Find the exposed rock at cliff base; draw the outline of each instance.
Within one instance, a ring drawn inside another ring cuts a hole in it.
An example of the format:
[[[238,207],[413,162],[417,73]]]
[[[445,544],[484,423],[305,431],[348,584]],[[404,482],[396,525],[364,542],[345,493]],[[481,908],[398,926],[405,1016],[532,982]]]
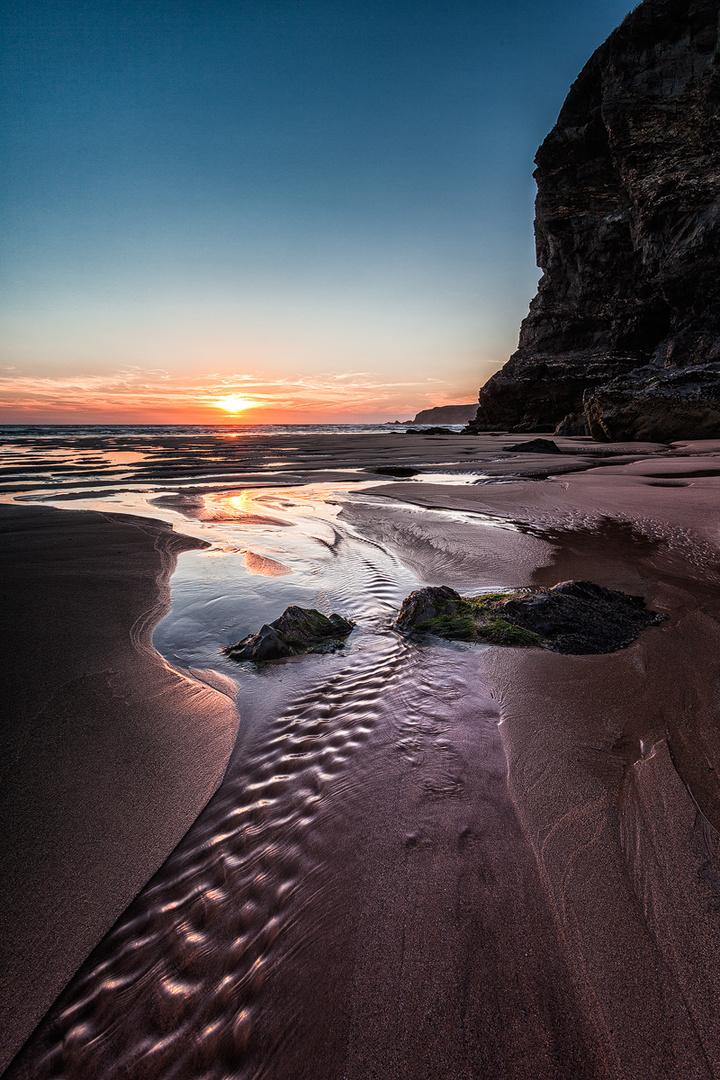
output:
[[[584,411],[582,412],[572,412],[566,415],[560,422],[555,429],[554,434],[558,436],[588,436],[590,432],[588,421]]]
[[[480,392],[476,419],[468,424],[468,430],[476,432],[502,429],[513,432],[542,432],[555,433],[558,426],[570,414],[583,413],[583,394],[587,388],[607,382],[618,376],[632,370],[637,364],[636,360],[602,362],[597,360],[590,371],[586,356],[574,361],[568,356],[533,359],[516,353],[504,367],[486,383]]]
[[[717,364],[680,369],[644,367],[585,393],[585,410],[591,433],[595,439],[602,441],[623,441],[632,440],[667,442],[688,437],[689,429],[695,439],[712,438],[720,434],[720,371]]]
[[[514,452],[552,454],[555,455],[563,453],[554,441],[545,439],[538,438],[529,441],[515,444],[505,447],[506,451]]]
[[[711,366],[720,374],[720,65],[718,43],[719,0],[644,0],[593,55],[571,89],[558,120],[537,153],[536,249],[543,276],[522,327],[517,352],[481,390],[473,430],[554,431],[582,433],[583,402],[607,401],[605,384],[652,398],[649,380],[667,371]],[[713,426],[703,394],[685,394],[673,438],[720,436],[720,426]],[[597,403],[587,417],[593,435],[601,429]],[[627,433],[644,430],[640,421],[624,428],[626,438],[649,437]]]

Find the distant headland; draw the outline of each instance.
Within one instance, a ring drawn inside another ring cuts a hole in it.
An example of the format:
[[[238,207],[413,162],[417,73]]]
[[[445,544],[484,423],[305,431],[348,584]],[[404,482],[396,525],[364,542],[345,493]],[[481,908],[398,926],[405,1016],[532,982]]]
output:
[[[465,424],[474,419],[478,407],[477,403],[437,406],[419,411],[412,420],[404,421],[396,421],[396,423],[402,423],[426,425],[443,424]]]

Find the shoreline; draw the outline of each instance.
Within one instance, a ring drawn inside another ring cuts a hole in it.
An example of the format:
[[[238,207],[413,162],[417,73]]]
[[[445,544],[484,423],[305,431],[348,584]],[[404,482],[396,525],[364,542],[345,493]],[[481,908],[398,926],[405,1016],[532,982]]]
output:
[[[230,698],[169,668],[151,645],[152,628],[169,607],[169,580],[179,552],[202,546],[198,541],[178,535],[162,522],[111,514],[4,505],[0,509],[4,570],[1,622],[4,660],[3,817],[0,833],[5,871],[0,906],[4,947],[0,993],[0,1026],[4,1033],[0,1069],[5,1067],[85,958],[182,837],[220,783],[235,740],[238,718]]]
[[[424,582],[470,591],[493,586],[544,585],[582,576],[644,597],[671,618],[616,654],[576,657],[531,650],[437,644],[418,649],[398,640],[381,622],[349,653],[273,669],[247,717],[221,787],[172,854],[61,996],[7,1076],[31,1080],[53,1076],[73,1025],[87,1028],[67,1080],[170,1074],[219,1068],[269,1071],[275,1080],[310,1080],[310,1076],[485,1075],[491,1080],[533,1080],[540,1072],[557,1080],[720,1076],[720,1037],[713,1018],[720,987],[720,740],[716,702],[720,699],[720,566],[716,507],[720,504],[720,445],[708,443],[696,450],[656,448],[553,476],[546,456],[497,457],[498,471],[525,466],[550,478],[468,485],[389,483],[343,501],[337,521],[377,551],[392,552]],[[121,979],[122,1024],[110,1023],[104,983]],[[186,970],[186,1000],[168,999],[161,985]],[[145,534],[168,526],[125,517]],[[158,964],[157,986],[143,976]],[[343,445],[327,467],[343,461]]]

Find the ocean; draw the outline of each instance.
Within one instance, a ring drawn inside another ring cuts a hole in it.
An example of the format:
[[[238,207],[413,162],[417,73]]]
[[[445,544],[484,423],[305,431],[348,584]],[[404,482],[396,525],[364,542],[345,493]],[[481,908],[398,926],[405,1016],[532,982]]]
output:
[[[382,434],[395,431],[404,432],[409,427],[420,427],[424,426],[391,422],[374,424],[297,424],[275,425],[225,424],[211,425],[124,425],[96,424],[85,425],[63,424],[18,424],[0,425],[0,442],[27,439],[67,437],[90,438],[94,437],[143,439],[172,436],[187,437],[211,435],[229,436],[280,435]],[[463,425],[442,425],[454,431],[462,430]]]

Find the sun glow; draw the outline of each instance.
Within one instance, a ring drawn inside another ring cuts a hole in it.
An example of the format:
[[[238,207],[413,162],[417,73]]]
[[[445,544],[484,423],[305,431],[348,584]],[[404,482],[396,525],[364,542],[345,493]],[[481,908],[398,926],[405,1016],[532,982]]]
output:
[[[228,413],[235,414],[243,412],[247,409],[256,406],[258,403],[252,400],[236,395],[230,395],[219,399],[214,403],[216,407]]]

